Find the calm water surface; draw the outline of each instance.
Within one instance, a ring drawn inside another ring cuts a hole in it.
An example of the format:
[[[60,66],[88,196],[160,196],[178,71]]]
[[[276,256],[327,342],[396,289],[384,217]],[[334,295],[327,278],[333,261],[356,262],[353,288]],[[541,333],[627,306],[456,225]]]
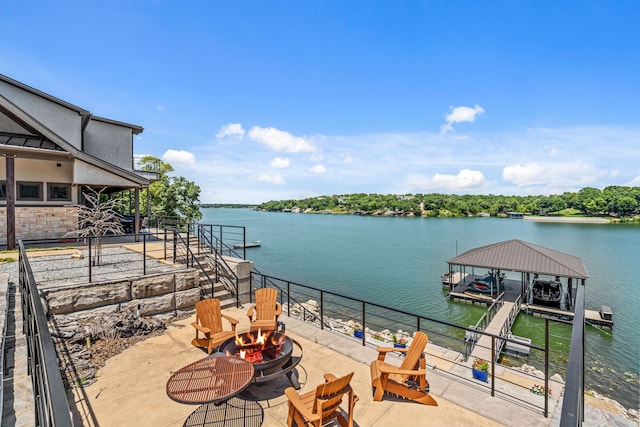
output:
[[[482,307],[450,302],[443,291],[440,277],[448,268],[446,261],[467,250],[480,246],[512,239],[519,239],[581,258],[589,274],[586,287],[586,308],[597,310],[602,304],[612,307],[615,325],[613,331],[604,331],[588,326],[586,336],[586,387],[614,398],[627,407],[639,408],[640,339],[638,307],[640,303],[640,286],[637,281],[640,276],[640,225],[538,223],[529,221],[488,218],[395,218],[343,215],[319,215],[261,212],[244,209],[204,209],[201,223],[246,226],[247,241],[261,240],[261,248],[247,250],[247,256],[262,273],[434,318],[448,321],[464,326],[474,324],[485,311]],[[532,338],[535,344],[543,345],[544,319],[520,314],[513,330],[514,334]],[[570,328],[554,324],[552,332],[556,337],[551,347],[567,350],[566,338],[570,336]],[[534,355],[526,363],[542,366],[542,355]],[[558,360],[566,362],[566,357],[559,355]]]

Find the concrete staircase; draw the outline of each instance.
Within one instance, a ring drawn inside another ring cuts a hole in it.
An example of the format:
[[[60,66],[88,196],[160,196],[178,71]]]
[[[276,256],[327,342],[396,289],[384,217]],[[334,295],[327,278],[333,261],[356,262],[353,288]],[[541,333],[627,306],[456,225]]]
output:
[[[199,269],[200,281],[200,287],[210,296],[212,286],[209,279],[215,281],[215,260],[210,248],[203,246],[199,246],[198,238],[194,235],[189,235],[189,246],[198,262],[194,262],[193,268]],[[223,283],[219,281],[214,283],[213,288],[213,293],[214,297],[220,299],[222,309],[233,307],[236,305],[235,299],[231,292],[228,291]],[[218,266],[218,273],[222,280],[233,281],[233,274],[227,270],[223,263]],[[178,262],[185,263],[184,259],[177,259]]]
[[[208,279],[215,280],[215,272],[214,259],[211,254],[202,253],[196,256],[200,264],[194,262],[194,268],[199,268],[200,281],[200,287],[205,290],[210,296],[211,290],[211,283]],[[222,282],[219,281],[214,283],[213,296],[216,298],[220,299],[222,309],[234,307],[236,303],[233,295],[227,290]],[[224,269],[218,273],[224,280],[230,276],[230,273],[226,272],[223,265],[219,267]]]

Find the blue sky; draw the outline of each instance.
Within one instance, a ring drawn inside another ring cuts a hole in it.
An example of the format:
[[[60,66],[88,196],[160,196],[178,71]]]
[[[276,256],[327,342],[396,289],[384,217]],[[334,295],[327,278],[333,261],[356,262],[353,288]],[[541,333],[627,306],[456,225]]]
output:
[[[91,111],[96,115],[143,126],[146,130],[135,140],[134,153],[155,155],[170,163],[178,174],[200,185],[203,203],[257,203],[270,200],[350,193],[555,194],[590,186],[627,185],[640,186],[640,24],[639,1],[231,1],[143,1],[49,2],[4,0],[0,9],[0,73]]]

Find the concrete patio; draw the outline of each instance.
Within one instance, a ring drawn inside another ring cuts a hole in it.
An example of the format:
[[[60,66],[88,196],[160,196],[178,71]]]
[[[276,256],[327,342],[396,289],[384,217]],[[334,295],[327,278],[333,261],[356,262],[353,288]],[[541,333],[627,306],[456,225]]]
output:
[[[440,406],[426,406],[386,395],[382,402],[373,402],[368,364],[378,356],[373,346],[363,346],[354,338],[324,330],[296,319],[280,316],[286,325],[287,335],[299,342],[303,349],[303,357],[297,368],[302,392],[309,391],[322,382],[324,373],[343,375],[352,371],[355,373],[351,383],[360,399],[355,406],[355,420],[358,426],[407,426],[446,425],[450,426],[521,425],[542,426],[554,425],[554,417],[547,418],[516,401],[494,397],[471,381],[451,379],[436,370],[428,371],[431,392]],[[171,374],[188,364],[208,355],[190,344],[195,332],[191,325],[194,317],[176,322],[163,335],[150,338],[135,345],[109,360],[106,366],[98,371],[96,383],[84,388],[76,388],[69,395],[70,407],[75,408],[74,419],[86,426],[180,426],[195,411],[209,410],[212,420],[218,407],[180,404],[170,399],[165,392],[166,383]],[[268,382],[250,385],[237,399],[250,403],[262,413],[262,426],[285,426],[287,416],[287,401],[283,390],[291,384],[285,377]],[[245,308],[224,310],[239,320],[238,331],[247,331],[249,325]],[[226,425],[242,425],[235,422]]]

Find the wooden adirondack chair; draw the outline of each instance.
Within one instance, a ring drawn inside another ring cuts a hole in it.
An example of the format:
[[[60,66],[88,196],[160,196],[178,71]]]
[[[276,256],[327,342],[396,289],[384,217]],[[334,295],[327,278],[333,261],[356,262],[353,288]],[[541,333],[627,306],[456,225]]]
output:
[[[277,302],[278,292],[275,288],[260,288],[255,291],[255,304],[251,305],[247,313],[250,323],[250,330],[254,330],[261,329],[262,331],[269,330],[276,330],[278,318],[282,311],[282,306]]]
[[[299,427],[310,425],[319,427],[331,420],[335,418],[342,427],[353,427],[353,412],[355,404],[359,399],[349,384],[354,372],[352,372],[340,378],[335,377],[333,374],[325,374],[325,383],[317,386],[315,390],[301,395],[292,387],[286,388],[285,393],[289,400],[289,410],[287,420],[287,425],[291,427],[293,420]],[[348,399],[347,418],[345,418],[340,408],[344,394],[348,394]]]
[[[385,391],[426,405],[437,406],[437,402],[433,399],[426,389],[429,384],[426,378],[426,363],[424,352],[429,339],[423,332],[417,332],[408,348],[378,347],[378,359],[373,361],[370,366],[372,386],[375,390],[373,401],[382,401]],[[392,365],[384,361],[387,352],[398,351],[405,352],[404,362],[399,366]]]
[[[196,330],[196,335],[192,342],[194,346],[207,348],[208,354],[211,354],[212,350],[218,347],[229,338],[235,336],[236,327],[238,320],[222,313],[221,314],[220,300],[216,298],[210,298],[199,301],[196,305],[196,321],[191,324]],[[223,318],[227,320],[231,325],[232,330],[228,331],[224,330]],[[200,338],[201,332],[205,337]]]

